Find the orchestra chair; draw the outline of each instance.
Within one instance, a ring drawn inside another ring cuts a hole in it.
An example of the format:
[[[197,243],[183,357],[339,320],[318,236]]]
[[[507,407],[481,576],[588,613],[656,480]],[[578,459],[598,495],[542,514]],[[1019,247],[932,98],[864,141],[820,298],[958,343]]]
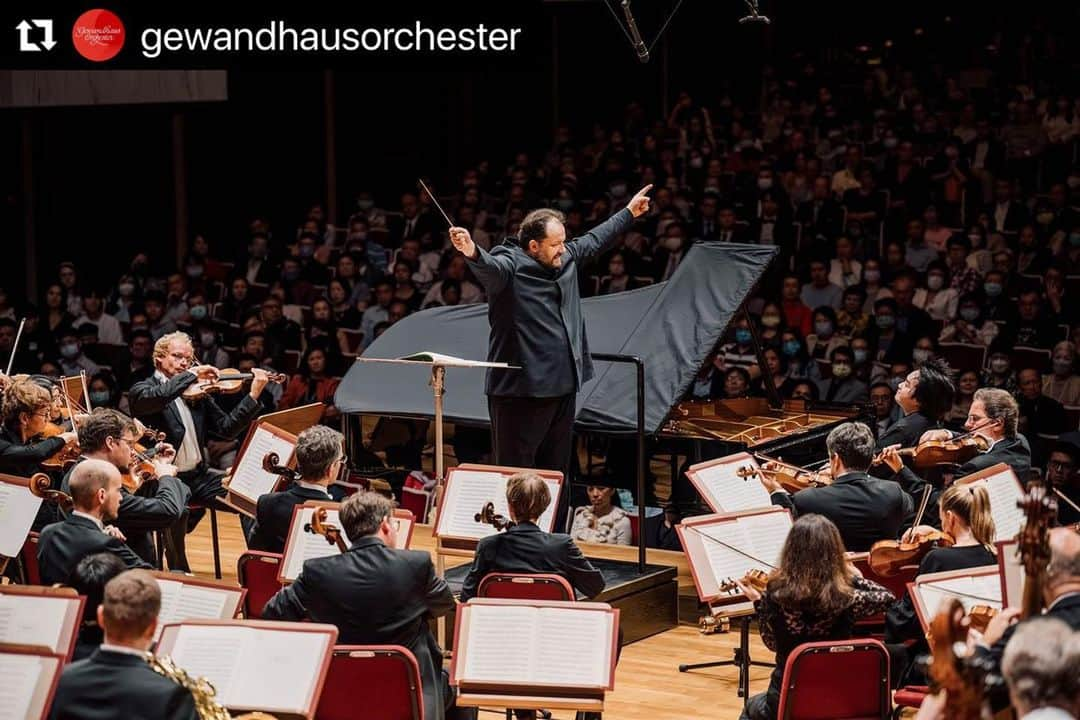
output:
[[[1025,346],[1017,346],[1012,348],[1010,355],[1013,369],[1017,372],[1024,369],[1035,369],[1041,374],[1049,373],[1051,366],[1051,351],[1047,349]]]
[[[22,568],[23,579],[26,584],[33,585],[42,585],[37,555],[40,533],[31,531],[25,541],[20,553],[20,560]]]
[[[895,708],[893,715],[894,720],[898,720],[905,709],[916,709],[920,707],[924,699],[930,692],[930,686],[916,685],[902,687],[896,690],[893,696],[893,701]]]
[[[419,665],[415,657],[406,647],[395,645],[340,645],[335,646],[315,715],[316,720],[351,720],[360,716],[374,720],[424,720],[424,709]],[[363,713],[358,714],[358,698],[362,698]]]
[[[897,575],[890,577],[881,576],[873,571],[868,562],[869,553],[861,553],[850,559],[852,564],[861,572],[864,578],[874,581],[887,589],[899,600],[905,594],[908,582],[913,582],[918,573],[918,565],[904,566]],[[884,621],[884,612],[879,614],[860,619],[855,623],[856,631],[865,634],[880,638],[883,637]]]
[[[426,523],[432,502],[432,492],[423,489],[410,487],[406,484],[401,490],[400,507],[408,510],[412,512],[418,523]]]
[[[477,591],[477,597],[486,598],[540,600],[543,601],[575,601],[575,594],[573,588],[563,576],[552,574],[499,573],[488,573],[481,579]]]
[[[477,589],[477,597],[484,598],[518,599],[573,602],[576,598],[573,588],[564,577],[554,574],[500,573],[489,573],[482,578]],[[551,713],[545,710],[539,710],[538,715],[543,718],[551,718]],[[506,720],[513,720],[513,709],[506,709]]]
[[[871,639],[853,639],[849,640],[805,643],[797,647],[789,656],[785,665],[777,716],[778,720],[889,720],[892,712],[889,682],[889,657],[887,649],[881,642]],[[836,678],[845,678],[841,687],[837,685]]]
[[[282,554],[248,550],[241,554],[237,563],[238,583],[248,591],[243,604],[244,618],[249,619],[260,619],[264,606],[282,587],[278,579],[278,575],[283,558]]]

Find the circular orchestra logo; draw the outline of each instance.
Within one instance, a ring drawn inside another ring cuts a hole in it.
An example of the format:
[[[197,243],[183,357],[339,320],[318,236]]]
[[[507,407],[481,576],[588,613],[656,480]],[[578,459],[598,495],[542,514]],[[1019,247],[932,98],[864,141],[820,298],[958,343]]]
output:
[[[125,38],[125,28],[120,18],[109,10],[95,9],[83,13],[75,22],[72,32],[72,39],[76,50],[84,57],[95,62],[107,61],[119,53],[123,46]]]

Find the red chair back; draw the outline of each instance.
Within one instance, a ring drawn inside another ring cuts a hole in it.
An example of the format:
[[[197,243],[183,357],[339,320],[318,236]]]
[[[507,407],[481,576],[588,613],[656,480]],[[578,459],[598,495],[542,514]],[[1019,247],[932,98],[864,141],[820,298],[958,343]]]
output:
[[[335,646],[316,713],[317,720],[351,720],[360,716],[374,720],[424,720],[424,709],[419,666],[415,657],[407,648],[400,646]]]
[[[572,601],[576,598],[573,589],[567,580],[557,574],[490,573],[480,581],[476,596],[486,598],[521,599],[551,601]]]
[[[863,554],[853,559],[852,563],[862,574],[866,578],[880,584],[890,591],[899,600],[906,592],[907,584],[913,581],[918,572],[918,565],[905,566],[896,576],[886,577],[875,573],[868,563],[868,555]],[[857,633],[877,636],[878,638],[886,620],[883,613],[861,619],[856,624]],[[876,628],[880,632],[870,632]]]
[[[891,713],[889,678],[889,654],[880,641],[869,639],[807,643],[800,645],[789,656],[785,666],[777,718],[781,720],[887,720]],[[844,679],[841,684],[836,683],[839,678]]]
[[[400,506],[412,512],[418,523],[423,523],[427,521],[428,513],[431,500],[431,493],[424,490],[403,485],[401,493]]]
[[[257,551],[246,551],[238,558],[237,571],[239,584],[247,590],[243,608],[245,617],[249,619],[260,619],[265,605],[282,587],[277,576],[284,557],[280,554]]]
[[[31,531],[24,542],[20,555],[22,565],[26,583],[32,585],[42,585],[37,555],[40,533]]]

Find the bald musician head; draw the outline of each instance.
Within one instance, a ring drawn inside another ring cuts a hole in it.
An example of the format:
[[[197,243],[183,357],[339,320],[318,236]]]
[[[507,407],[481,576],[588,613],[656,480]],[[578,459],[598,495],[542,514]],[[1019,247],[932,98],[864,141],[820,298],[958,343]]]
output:
[[[97,622],[104,632],[104,644],[122,646],[142,651],[148,650],[154,638],[161,604],[160,588],[155,578],[147,570],[127,570],[106,583],[102,603],[97,610]]]
[[[1051,558],[1047,568],[1046,582],[1043,587],[1045,602],[1048,607],[1065,595],[1080,592],[1080,533],[1070,527],[1053,528],[1049,534]]]
[[[508,508],[511,520],[517,523],[526,522],[535,523],[551,503],[551,495],[547,484],[540,475],[533,473],[519,473],[510,477],[507,482],[506,493]]]
[[[68,481],[75,511],[94,517],[105,524],[116,519],[121,498],[121,476],[119,470],[110,462],[100,459],[87,459],[75,466]]]

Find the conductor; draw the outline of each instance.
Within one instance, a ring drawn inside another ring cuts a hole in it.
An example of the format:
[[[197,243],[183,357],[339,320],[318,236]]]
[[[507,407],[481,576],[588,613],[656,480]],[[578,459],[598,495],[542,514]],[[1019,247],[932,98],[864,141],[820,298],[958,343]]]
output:
[[[490,327],[488,360],[518,366],[520,370],[489,368],[486,383],[495,460],[500,465],[561,471],[569,477],[576,392],[594,375],[581,311],[578,272],[580,262],[607,249],[649,208],[648,185],[637,192],[624,209],[582,236],[567,242],[563,214],[553,209],[535,209],[522,220],[518,237],[507,239],[489,253],[475,244],[466,228],[450,227],[450,238],[486,289]],[[560,506],[556,523],[565,522],[565,508]]]

